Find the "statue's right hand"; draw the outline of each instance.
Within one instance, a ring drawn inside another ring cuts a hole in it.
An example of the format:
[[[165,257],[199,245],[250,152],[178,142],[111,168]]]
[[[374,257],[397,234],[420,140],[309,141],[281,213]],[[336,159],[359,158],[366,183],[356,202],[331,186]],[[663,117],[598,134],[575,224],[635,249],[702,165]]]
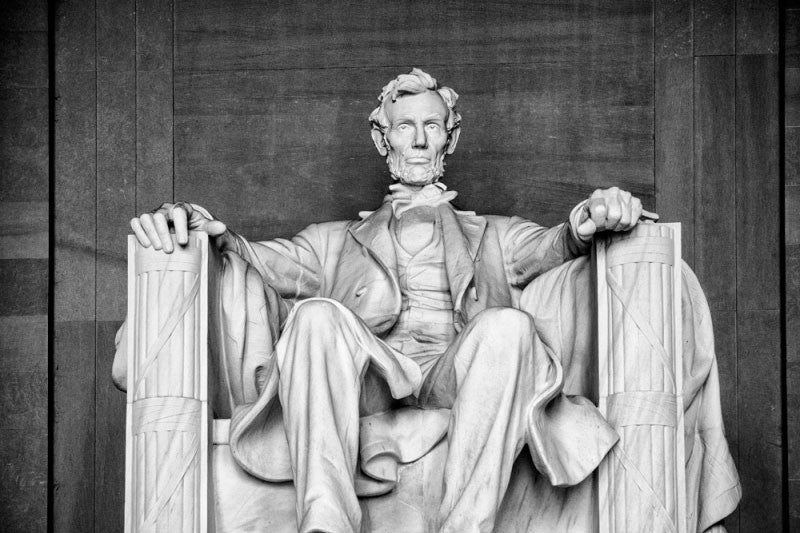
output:
[[[174,204],[165,203],[151,213],[145,213],[130,220],[130,224],[139,243],[145,247],[150,247],[170,253],[174,250],[170,233],[170,226],[174,229],[177,242],[181,245],[188,244],[188,230],[203,231],[212,237],[222,235],[227,229],[225,224],[206,215],[207,212],[203,209],[188,203],[180,202]]]

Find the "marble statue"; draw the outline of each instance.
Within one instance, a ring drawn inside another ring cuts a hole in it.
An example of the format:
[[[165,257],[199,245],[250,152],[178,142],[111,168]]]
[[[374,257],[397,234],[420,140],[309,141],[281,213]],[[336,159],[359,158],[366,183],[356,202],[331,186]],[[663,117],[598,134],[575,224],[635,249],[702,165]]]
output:
[[[617,188],[597,190],[572,210],[561,225],[547,229],[520,217],[484,216],[455,209],[450,203],[457,194],[442,183],[446,156],[455,152],[462,121],[456,109],[457,93],[415,68],[389,82],[380,93],[378,106],[370,116],[374,145],[387,162],[394,183],[378,210],[361,213],[361,220],[313,224],[289,240],[248,242],[200,206],[187,203],[167,204],[130,222],[140,245],[173,253],[172,231],[179,246],[187,242],[190,230],[204,232],[225,256],[229,275],[221,297],[229,314],[225,336],[229,351],[238,353],[237,379],[229,377],[232,455],[244,470],[266,481],[294,481],[298,531],[362,531],[362,514],[358,498],[390,492],[397,482],[396,464],[419,459],[446,436],[448,446],[435,529],[445,532],[493,531],[518,456],[526,445],[536,471],[553,487],[580,485],[595,470],[620,437],[589,399],[564,392],[568,366],[550,325],[533,310],[561,306],[550,283],[568,283],[570,265],[587,254],[596,232],[630,232],[645,214],[640,200]],[[707,529],[729,513],[737,495],[695,517],[695,529]],[[734,480],[735,474],[726,447],[706,453]],[[716,490],[705,472],[693,472],[704,493],[738,488],[738,479]],[[126,385],[124,356],[118,355],[113,372],[117,384]],[[576,294],[574,315],[588,316],[591,303]],[[721,428],[718,412],[713,412],[709,424]],[[574,324],[557,331],[576,330]]]

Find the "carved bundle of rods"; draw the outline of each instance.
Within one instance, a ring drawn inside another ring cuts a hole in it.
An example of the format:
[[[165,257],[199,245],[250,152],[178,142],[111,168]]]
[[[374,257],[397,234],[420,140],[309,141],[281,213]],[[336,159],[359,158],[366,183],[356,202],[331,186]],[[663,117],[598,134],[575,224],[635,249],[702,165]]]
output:
[[[179,247],[171,254],[139,246],[132,236],[129,241],[128,373],[126,471],[126,532],[155,531],[186,532],[207,530],[207,510],[199,502],[207,501],[207,465],[203,458],[208,445],[208,429],[206,367],[206,235],[192,234],[189,246]]]
[[[680,224],[642,224],[629,234],[606,237],[596,243],[595,258],[597,271],[599,408],[621,437],[602,465],[598,475],[599,531],[608,533],[631,531],[686,531],[683,427],[682,372]]]

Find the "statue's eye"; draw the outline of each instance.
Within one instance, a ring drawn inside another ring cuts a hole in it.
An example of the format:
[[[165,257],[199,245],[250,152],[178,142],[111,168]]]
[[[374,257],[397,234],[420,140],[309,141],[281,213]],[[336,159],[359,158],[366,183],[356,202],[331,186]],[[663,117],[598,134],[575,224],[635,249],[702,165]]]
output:
[[[406,131],[410,129],[410,126],[407,124],[400,124],[396,126],[396,130],[401,131]]]
[[[438,124],[434,123],[429,123],[431,124],[427,124],[426,127],[429,131],[437,131],[440,129]]]

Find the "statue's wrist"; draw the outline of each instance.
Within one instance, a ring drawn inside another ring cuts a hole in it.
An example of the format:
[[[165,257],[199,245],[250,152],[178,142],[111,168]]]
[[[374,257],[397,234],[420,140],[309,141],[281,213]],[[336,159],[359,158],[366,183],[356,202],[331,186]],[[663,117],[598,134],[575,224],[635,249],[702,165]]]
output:
[[[209,236],[214,246],[221,252],[228,251],[238,252],[239,250],[237,243],[235,234],[229,230],[227,230],[221,234],[214,236]]]
[[[195,212],[200,213],[204,217],[209,220],[217,220],[208,210],[201,206],[193,203],[189,203],[189,204]]]
[[[574,207],[571,212],[567,224],[574,242],[580,246],[588,246],[593,240],[593,235],[585,236],[579,235],[578,228],[583,221],[582,217],[585,211],[588,200],[584,200]]]

